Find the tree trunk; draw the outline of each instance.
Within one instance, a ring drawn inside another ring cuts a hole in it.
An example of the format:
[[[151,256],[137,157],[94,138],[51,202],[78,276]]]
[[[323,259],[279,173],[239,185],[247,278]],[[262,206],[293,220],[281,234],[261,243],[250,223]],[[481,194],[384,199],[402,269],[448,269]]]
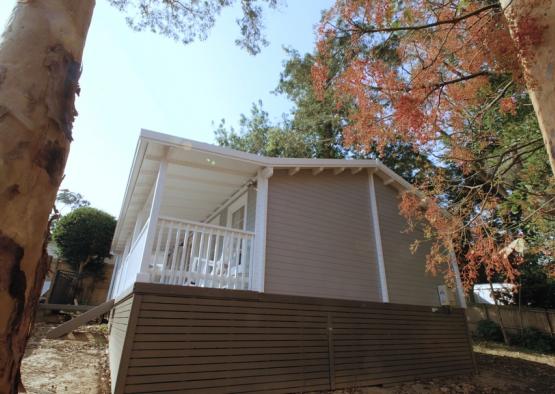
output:
[[[491,280],[487,281],[489,282],[492,298],[494,299],[494,302],[499,321],[499,325],[501,330],[505,345],[510,345],[510,341],[505,328],[498,301],[497,296],[495,293]]]
[[[74,304],[77,305],[81,303],[82,304],[83,303],[82,296],[83,292],[82,285],[83,284],[82,277],[83,272],[85,268],[91,260],[91,257],[89,257],[84,261],[79,263],[76,281],[75,280],[74,299]]]
[[[74,101],[78,88],[83,49],[94,6],[94,0],[20,0],[15,7],[0,43],[0,314],[0,393],[17,393],[20,377],[19,370],[47,267],[45,236],[48,232],[48,220],[64,170],[70,144],[73,120],[75,116]]]
[[[540,25],[548,27],[544,32],[542,44],[535,47],[532,53],[533,58],[528,59],[522,58],[523,68],[535,79],[527,88],[536,113],[548,155],[553,174],[555,175],[555,1],[551,0],[547,2],[538,2],[532,11],[530,16],[536,17]],[[501,5],[505,8],[505,15],[510,24],[511,34],[514,38],[518,32],[517,23],[520,19],[528,17],[530,5],[528,1],[520,0],[500,0]]]

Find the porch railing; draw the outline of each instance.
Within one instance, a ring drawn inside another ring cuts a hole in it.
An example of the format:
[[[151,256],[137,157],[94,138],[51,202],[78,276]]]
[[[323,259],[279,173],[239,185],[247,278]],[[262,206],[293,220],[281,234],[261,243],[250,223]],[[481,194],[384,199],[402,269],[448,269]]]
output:
[[[242,289],[249,289],[249,274],[252,264],[254,233],[219,226],[171,218],[163,217],[158,220],[149,267],[150,282],[179,285],[219,288]]]
[[[149,222],[148,219],[139,233],[127,252],[122,258],[121,265],[118,269],[113,292],[114,292],[114,296],[118,296],[123,291],[131,287],[137,278],[137,274],[141,271],[141,265],[144,249],[146,245]]]

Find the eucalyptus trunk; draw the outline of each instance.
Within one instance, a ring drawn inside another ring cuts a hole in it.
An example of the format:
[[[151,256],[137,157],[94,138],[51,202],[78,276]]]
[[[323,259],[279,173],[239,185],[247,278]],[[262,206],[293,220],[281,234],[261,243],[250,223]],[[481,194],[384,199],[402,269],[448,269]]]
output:
[[[75,115],[74,102],[78,87],[83,49],[95,2],[91,0],[20,0],[15,7],[0,42],[0,393],[16,393],[20,382],[20,366],[28,337],[31,331],[37,304],[47,268],[46,244],[49,216],[62,178],[71,140],[72,126]]]
[[[553,174],[555,175],[555,4],[555,0],[537,1],[533,9],[529,11],[530,2],[522,0],[500,0],[501,5],[505,8],[505,15],[510,23],[511,33],[514,38],[518,33],[518,22],[528,17],[528,12],[533,17],[537,18],[536,22],[541,26],[547,27],[543,34],[542,43],[531,50],[522,60],[522,65],[528,74],[534,78],[528,84],[528,90],[539,124]]]

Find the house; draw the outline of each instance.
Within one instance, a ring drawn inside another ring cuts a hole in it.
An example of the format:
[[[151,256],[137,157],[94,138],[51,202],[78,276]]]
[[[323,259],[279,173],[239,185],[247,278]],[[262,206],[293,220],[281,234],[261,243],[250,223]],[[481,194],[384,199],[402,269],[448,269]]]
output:
[[[464,299],[455,260],[452,266],[457,276],[457,288],[447,292],[442,278],[425,273],[425,249],[412,254],[408,248],[417,235],[403,231],[407,227],[398,207],[400,194],[412,186],[377,160],[355,160],[268,158],[150,131],[141,131],[112,245],[117,260],[108,298],[115,298],[110,331],[110,363],[113,392],[301,392],[405,381],[420,377],[472,372],[474,368],[464,316]]]
[[[114,263],[112,258],[106,258],[102,267],[102,272],[97,275],[83,275],[78,290],[76,286],[77,280],[77,273],[75,270],[75,266],[60,258],[57,251],[55,243],[51,240],[47,245],[47,251],[49,258],[49,265],[41,295],[48,304],[74,304],[77,289],[80,295],[80,301],[90,306],[99,305],[105,301],[111,284],[111,278],[114,267]]]
[[[488,304],[495,305],[494,294],[498,296],[498,300],[503,300],[502,304],[516,304],[514,299],[515,289],[515,285],[507,283],[492,283],[491,285],[488,283],[482,283],[478,284],[474,284],[473,291],[474,303],[479,304]],[[493,287],[493,294],[492,295],[492,289]]]

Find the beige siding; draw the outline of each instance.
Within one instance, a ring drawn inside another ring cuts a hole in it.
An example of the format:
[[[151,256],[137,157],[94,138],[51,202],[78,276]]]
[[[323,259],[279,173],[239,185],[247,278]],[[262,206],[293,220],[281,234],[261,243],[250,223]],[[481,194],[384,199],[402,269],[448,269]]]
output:
[[[111,326],[110,325],[109,344],[109,361],[112,380],[112,392],[114,392],[116,383],[126,335],[129,321],[133,298],[129,297],[115,306],[113,314],[110,320]]]
[[[291,177],[285,171],[276,171],[269,181],[265,292],[275,293],[374,301],[380,301],[377,269],[369,219],[369,203],[368,178],[365,172],[354,175],[347,171],[335,176],[328,170],[314,177],[310,171],[303,171]]]
[[[376,196],[378,208],[383,251],[390,302],[395,303],[423,305],[439,305],[439,299],[436,286],[444,283],[441,275],[435,276],[425,272],[426,255],[428,251],[425,246],[421,246],[414,255],[410,252],[410,245],[417,239],[422,239],[417,232],[406,232],[407,224],[405,220],[399,213],[399,194],[394,188],[385,185],[377,176],[375,182]]]

